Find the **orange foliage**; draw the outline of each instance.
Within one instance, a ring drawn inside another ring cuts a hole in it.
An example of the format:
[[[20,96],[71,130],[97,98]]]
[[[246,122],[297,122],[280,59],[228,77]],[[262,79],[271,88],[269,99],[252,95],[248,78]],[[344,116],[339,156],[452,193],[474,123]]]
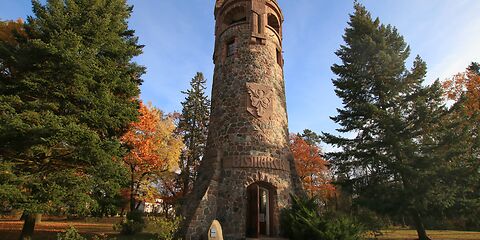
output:
[[[183,144],[181,138],[174,133],[175,129],[174,119],[170,116],[165,117],[161,111],[151,106],[147,106],[140,102],[139,116],[139,120],[130,124],[129,130],[121,139],[123,143],[131,148],[124,158],[124,162],[130,167],[131,181],[130,191],[132,195],[138,196],[141,191],[145,201],[156,197],[157,193],[155,193],[152,184],[152,179],[164,173],[174,171],[178,169],[178,162]]]
[[[23,26],[24,24],[22,19],[18,19],[17,21],[9,21],[1,22],[0,20],[0,41],[6,42],[13,46],[18,44],[16,37],[16,34],[25,36],[26,35],[25,30]]]
[[[318,195],[323,199],[333,196],[335,189],[331,182],[331,175],[328,166],[328,162],[321,157],[321,150],[318,146],[308,143],[301,137],[297,135],[290,135],[290,147],[294,157],[297,170],[301,180],[305,189],[311,196]]]
[[[19,47],[19,38],[28,38],[24,28],[23,20],[20,19],[16,21],[0,21],[0,43],[7,47],[14,49]],[[16,73],[15,69],[12,65],[12,61],[17,59],[11,59],[7,58],[0,61],[0,75],[6,79],[10,78]]]
[[[140,102],[140,114],[139,121],[131,123],[129,131],[122,137],[122,141],[131,148],[128,154],[125,156],[124,161],[130,166],[134,167],[136,171],[142,174],[146,172],[152,173],[155,172],[163,172],[176,169],[177,160],[180,155],[180,151],[183,145],[180,137],[174,135],[175,126],[172,119],[169,117],[164,118],[162,112],[154,107],[149,107]]]
[[[480,112],[480,75],[476,73],[472,70],[467,70],[466,72],[457,74],[451,79],[446,80],[443,84],[443,88],[445,89],[447,99],[452,100],[458,102],[465,95],[465,100],[463,104],[468,114],[472,115]]]

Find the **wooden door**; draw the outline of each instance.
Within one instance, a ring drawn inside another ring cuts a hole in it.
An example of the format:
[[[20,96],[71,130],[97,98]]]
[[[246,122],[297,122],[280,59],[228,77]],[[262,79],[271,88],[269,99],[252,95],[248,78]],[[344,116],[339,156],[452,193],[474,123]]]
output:
[[[259,200],[258,202],[259,194],[259,187],[257,184],[253,184],[247,188],[247,199],[248,203],[247,216],[247,237],[259,238],[259,221],[258,217],[259,207]]]

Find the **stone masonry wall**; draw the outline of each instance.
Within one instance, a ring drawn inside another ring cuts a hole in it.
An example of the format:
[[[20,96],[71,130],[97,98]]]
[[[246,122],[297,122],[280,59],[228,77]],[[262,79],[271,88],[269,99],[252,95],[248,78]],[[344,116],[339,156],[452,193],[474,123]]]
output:
[[[272,224],[274,236],[280,234],[279,221],[280,210],[291,204],[289,194],[300,192],[300,186],[291,154],[288,147],[288,124],[286,108],[285,88],[283,74],[283,60],[281,56],[281,34],[266,25],[263,37],[258,40],[252,39],[250,21],[234,23],[223,31],[217,31],[214,59],[215,65],[212,94],[211,119],[207,144],[207,151],[199,171],[199,176],[194,187],[194,191],[189,198],[184,213],[186,219],[183,229],[186,239],[203,239],[212,221],[216,219],[221,223],[225,239],[245,239],[247,211],[247,186],[257,182],[265,182],[275,186],[274,209]],[[231,8],[235,5],[248,4],[249,1],[232,0]],[[233,54],[227,55],[228,46],[234,42]]]

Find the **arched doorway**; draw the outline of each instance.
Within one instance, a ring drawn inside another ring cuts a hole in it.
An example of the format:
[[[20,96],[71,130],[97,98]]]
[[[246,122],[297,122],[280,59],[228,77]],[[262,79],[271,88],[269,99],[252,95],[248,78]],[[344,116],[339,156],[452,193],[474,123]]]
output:
[[[264,182],[257,182],[250,185],[247,189],[247,237],[252,237],[257,238],[263,236],[273,236],[274,230],[274,215],[276,191],[274,186],[268,183]]]

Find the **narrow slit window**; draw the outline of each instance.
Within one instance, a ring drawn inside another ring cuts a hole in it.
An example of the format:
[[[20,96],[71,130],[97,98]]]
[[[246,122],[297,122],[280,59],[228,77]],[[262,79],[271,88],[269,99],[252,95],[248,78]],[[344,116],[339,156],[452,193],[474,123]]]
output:
[[[276,53],[277,63],[280,67],[281,66],[283,65],[282,54],[280,50],[278,49],[276,49]]]
[[[257,19],[258,23],[257,21],[258,27],[258,34],[261,34],[262,32],[263,25],[262,24],[262,19],[261,15],[257,15]]]
[[[227,51],[227,57],[230,56],[234,55],[236,50],[236,47],[235,40],[230,40],[232,41],[227,42],[227,47],[226,45]]]

